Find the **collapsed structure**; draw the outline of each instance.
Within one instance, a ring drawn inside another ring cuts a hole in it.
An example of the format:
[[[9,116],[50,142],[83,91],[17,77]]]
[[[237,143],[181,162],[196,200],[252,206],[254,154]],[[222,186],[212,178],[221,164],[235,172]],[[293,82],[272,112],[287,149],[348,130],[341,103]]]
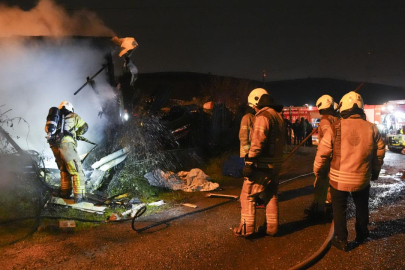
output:
[[[81,157],[86,177],[86,192],[90,193],[89,198],[93,200],[105,200],[107,196],[126,188],[119,182],[125,178],[132,182],[134,176],[143,178],[145,173],[159,169],[167,171],[187,168],[191,161],[199,159],[199,155],[193,149],[207,142],[207,133],[212,133],[217,139],[213,141],[212,148],[216,147],[220,142],[222,132],[227,129],[226,121],[223,116],[227,109],[221,104],[212,105],[210,114],[196,105],[184,106],[174,106],[162,116],[160,109],[167,103],[167,92],[145,93],[135,87],[138,75],[138,71],[131,59],[132,54],[138,45],[134,38],[75,37],[57,40],[45,37],[22,38],[23,47],[34,48],[44,46],[52,50],[51,57],[68,51],[67,44],[76,49],[85,46],[98,51],[102,59],[96,59],[95,63],[102,64],[98,67],[94,65],[78,78],[81,85],[76,82],[77,88],[61,92],[62,100],[76,99],[75,108],[81,116],[85,106],[93,101],[97,101],[98,110],[86,110],[97,117],[89,121],[89,131],[97,130],[97,134],[91,134],[86,138],[77,135],[77,139],[83,141],[79,146],[80,152],[86,151]],[[56,190],[59,184],[58,170],[53,167],[54,159],[45,157],[41,149],[35,148],[29,153],[35,162],[36,170],[41,172],[38,176],[44,185],[48,188]],[[10,141],[18,146],[19,142],[16,131],[8,128],[13,124],[5,126],[4,134],[11,134],[6,141]],[[65,72],[69,72],[65,66],[58,66]],[[124,166],[122,162],[129,159],[128,166]],[[45,121],[42,119],[40,127],[43,128]],[[62,91],[58,89],[49,89],[48,91]],[[43,133],[39,135],[43,142]],[[217,126],[222,126],[218,131]],[[115,183],[110,186],[111,181]],[[40,117],[44,119],[46,115]],[[40,125],[35,124],[35,128]]]

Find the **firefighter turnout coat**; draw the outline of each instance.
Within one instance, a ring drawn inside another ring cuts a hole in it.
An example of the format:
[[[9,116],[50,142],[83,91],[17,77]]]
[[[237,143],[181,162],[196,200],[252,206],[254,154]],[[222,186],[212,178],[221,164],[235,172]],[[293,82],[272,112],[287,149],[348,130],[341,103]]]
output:
[[[260,195],[266,207],[266,214],[267,234],[273,235],[277,233],[278,225],[278,203],[277,199],[278,181],[277,176],[281,169],[285,139],[285,131],[284,122],[281,116],[274,110],[268,107],[264,107],[256,113],[251,136],[251,145],[249,151],[249,159],[254,159],[255,168],[253,169],[251,177],[245,177],[240,197],[241,207],[241,220],[237,233],[244,235],[251,235],[255,230],[255,212],[256,214],[255,205]]]
[[[283,160],[283,154],[285,142],[285,130],[284,121],[280,115],[274,110],[268,107],[264,107],[256,113],[253,127],[253,131],[251,135],[251,145],[249,151],[249,158],[257,159],[257,168],[266,169],[271,169],[272,174],[277,176],[280,171]]]
[[[87,124],[80,116],[72,112],[65,116],[64,127],[60,128],[67,133],[61,136],[60,142],[51,143],[51,148],[55,157],[60,172],[61,180],[61,196],[68,197],[73,189],[73,191],[75,198],[79,195],[83,195],[85,192],[85,178],[82,167],[81,161],[76,149],[77,144],[76,137],[83,134],[87,131]],[[73,181],[73,187],[72,186]]]
[[[314,188],[314,202],[318,204],[320,208],[320,212],[322,209],[322,205],[324,205],[327,199],[328,195],[329,179],[328,175],[330,166],[330,160],[326,160],[323,169],[319,173],[315,179]],[[331,125],[339,119],[335,116],[329,115],[322,115],[318,128],[318,142],[320,143],[324,135]]]
[[[318,141],[319,143],[322,139],[327,130],[330,126],[332,124],[338,120],[338,118],[334,116],[330,115],[323,115],[321,118],[318,128]]]
[[[240,128],[239,132],[240,148],[240,157],[245,157],[247,153],[248,154],[250,147],[250,136],[252,128],[253,128],[254,116],[252,113],[246,113],[241,120]]]
[[[325,133],[319,144],[313,167],[316,177],[327,162],[332,157],[329,176],[330,180],[330,185],[336,189],[342,191],[352,192],[361,190],[365,188],[370,184],[370,180],[377,180],[382,165],[385,152],[385,146],[381,136],[376,126],[362,118],[362,116],[357,114],[349,116],[347,119],[341,119],[333,124]]]

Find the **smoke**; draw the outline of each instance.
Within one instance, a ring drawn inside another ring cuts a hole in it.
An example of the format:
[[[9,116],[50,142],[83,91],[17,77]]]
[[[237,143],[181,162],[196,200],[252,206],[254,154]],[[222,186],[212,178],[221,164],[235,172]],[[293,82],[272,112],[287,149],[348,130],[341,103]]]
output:
[[[99,118],[99,114],[106,102],[115,102],[115,97],[112,87],[108,84],[105,73],[101,73],[95,80],[99,96],[94,92],[90,86],[86,86],[83,90],[76,95],[72,95],[86,80],[86,76],[91,76],[99,70],[105,62],[103,51],[97,50],[90,46],[89,40],[60,40],[56,41],[45,39],[9,39],[0,41],[0,89],[1,102],[0,109],[2,113],[12,109],[6,114],[7,118],[22,117],[25,121],[13,121],[13,125],[3,126],[23,149],[32,149],[40,152],[44,151],[49,153],[44,129],[49,108],[58,106],[62,100],[67,100],[73,103],[75,110],[89,125],[89,132],[85,135],[89,140],[100,141],[104,128],[107,123],[106,116]],[[89,145],[82,149],[83,143],[79,143],[79,152],[87,149]]]
[[[75,12],[71,15],[66,12],[63,7],[58,5],[52,0],[39,0],[38,5],[29,11],[25,11],[16,6],[10,7],[0,4],[0,36],[51,36],[55,37],[66,36],[115,36],[114,32],[110,29],[99,19],[95,13],[89,11],[83,10]]]
[[[106,63],[105,54],[111,51],[110,45],[99,43],[108,39],[70,38],[66,36],[73,35],[98,36],[103,35],[112,36],[113,31],[104,26],[102,22],[92,13],[85,11],[76,12],[71,16],[59,6],[50,0],[40,0],[37,6],[28,12],[24,11],[17,7],[0,6],[0,35],[7,36],[0,39],[0,115],[8,111],[1,119],[1,124],[21,148],[28,150],[36,150],[49,158],[49,165],[56,167],[53,160],[53,156],[45,137],[44,129],[49,108],[56,107],[64,100],[72,102],[77,113],[89,124],[89,130],[85,137],[97,143],[101,141],[107,122],[105,114],[101,119],[98,114],[107,103],[116,103],[116,96],[113,88],[107,81],[107,76],[105,71],[98,75],[95,80],[99,96],[95,93],[89,85],[76,95],[72,95],[78,88],[86,82],[86,77],[94,74]],[[84,142],[79,142],[78,149],[79,155],[84,153],[93,146]],[[50,36],[42,39],[22,36]],[[4,123],[5,119],[17,118],[15,121]]]

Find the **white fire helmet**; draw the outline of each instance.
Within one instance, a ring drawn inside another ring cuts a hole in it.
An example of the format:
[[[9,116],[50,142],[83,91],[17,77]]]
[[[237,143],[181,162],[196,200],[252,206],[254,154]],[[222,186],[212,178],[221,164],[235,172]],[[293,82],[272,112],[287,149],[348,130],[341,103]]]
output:
[[[251,107],[257,106],[260,99],[262,95],[267,94],[268,96],[268,92],[265,89],[261,88],[257,88],[252,90],[248,97],[248,105]]]
[[[333,106],[334,102],[333,98],[329,95],[323,95],[316,101],[316,105],[318,109],[318,110],[327,109]]]
[[[357,104],[358,108],[363,109],[364,109],[364,103],[362,97],[357,93],[353,91],[350,92],[344,95],[340,101],[340,112],[353,108],[354,104]]]
[[[71,103],[68,101],[63,101],[63,103],[62,101],[58,107],[59,111],[60,110],[64,107],[65,107],[65,109],[71,112],[74,112],[74,108],[72,104],[73,103]]]

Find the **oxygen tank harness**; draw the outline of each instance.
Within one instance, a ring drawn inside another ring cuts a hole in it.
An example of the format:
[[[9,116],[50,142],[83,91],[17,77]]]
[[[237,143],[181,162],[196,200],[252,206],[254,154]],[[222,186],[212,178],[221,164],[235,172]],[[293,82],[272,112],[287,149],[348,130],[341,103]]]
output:
[[[45,128],[45,130],[47,134],[46,138],[47,138],[48,143],[52,145],[59,144],[64,136],[70,136],[74,138],[73,134],[68,130],[65,129],[65,112],[64,114],[62,110],[60,110],[56,107],[51,107],[48,114],[47,118],[47,122]]]

